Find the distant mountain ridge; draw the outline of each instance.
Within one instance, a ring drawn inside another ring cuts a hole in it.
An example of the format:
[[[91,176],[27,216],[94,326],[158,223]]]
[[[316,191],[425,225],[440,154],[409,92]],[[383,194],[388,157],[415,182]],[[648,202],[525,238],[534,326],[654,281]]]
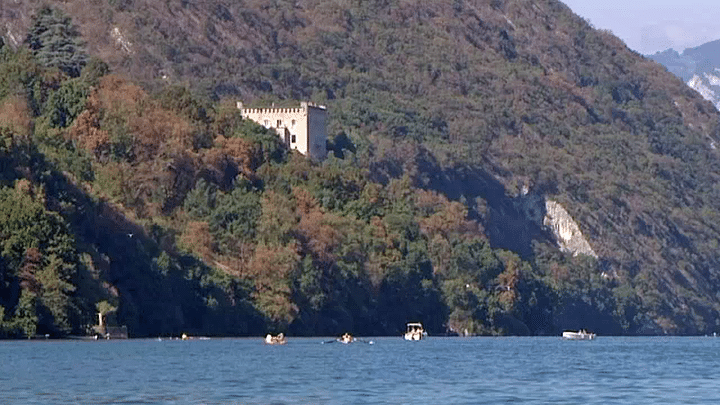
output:
[[[679,77],[691,87],[700,93],[706,100],[711,101],[720,111],[720,40],[716,40],[699,46],[694,48],[689,48],[680,53],[672,49],[670,49],[647,56],[649,58],[663,65],[672,73]]]

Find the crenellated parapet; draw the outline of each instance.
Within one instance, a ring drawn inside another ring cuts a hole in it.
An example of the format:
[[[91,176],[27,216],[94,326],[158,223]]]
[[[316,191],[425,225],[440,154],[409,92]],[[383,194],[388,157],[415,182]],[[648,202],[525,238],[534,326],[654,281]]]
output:
[[[305,112],[305,110],[301,108],[240,108],[243,115],[250,114],[300,114]],[[237,104],[242,105],[242,102]]]
[[[236,104],[237,108],[241,110],[242,114],[301,114],[306,113],[308,109],[312,108],[313,109],[326,110],[326,106],[317,104],[312,102],[301,102],[300,108],[275,108],[277,107],[262,108],[258,107],[254,108],[246,108],[242,102],[238,101]]]

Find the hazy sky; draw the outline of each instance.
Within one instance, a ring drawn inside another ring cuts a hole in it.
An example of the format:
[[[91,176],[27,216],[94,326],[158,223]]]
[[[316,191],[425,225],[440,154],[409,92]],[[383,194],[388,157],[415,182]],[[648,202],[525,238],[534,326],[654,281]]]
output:
[[[597,28],[610,30],[631,48],[641,53],[646,54],[671,48],[681,52],[686,48],[696,46],[714,40],[720,39],[720,0],[561,0],[577,14],[589,20]]]

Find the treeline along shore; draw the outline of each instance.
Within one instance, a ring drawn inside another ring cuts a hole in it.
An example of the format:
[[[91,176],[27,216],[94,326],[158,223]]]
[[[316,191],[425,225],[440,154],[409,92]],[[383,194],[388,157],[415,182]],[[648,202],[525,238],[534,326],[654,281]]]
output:
[[[371,1],[348,4],[322,0],[273,2],[205,0],[191,4],[179,1],[50,2],[45,7],[28,0],[0,6],[0,22],[8,28],[0,38],[0,338],[88,336],[101,317],[111,326],[126,326],[130,337],[181,336],[260,336],[282,332],[288,336],[401,335],[407,322],[420,321],[431,334],[494,335],[559,335],[565,329],[585,329],[604,335],[669,334],[713,334],[720,326],[720,262],[718,255],[720,205],[717,110],[662,67],[630,50],[609,32],[597,30],[556,0]],[[290,148],[277,133],[241,116],[238,100],[249,106],[296,105],[307,100],[327,107],[327,159],[311,159]]]

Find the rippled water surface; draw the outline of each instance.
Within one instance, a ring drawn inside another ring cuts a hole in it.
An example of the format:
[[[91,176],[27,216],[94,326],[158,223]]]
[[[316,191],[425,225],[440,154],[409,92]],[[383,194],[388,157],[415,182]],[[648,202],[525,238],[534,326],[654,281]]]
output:
[[[563,341],[559,338],[430,338],[419,342],[406,342],[398,338],[376,338],[373,344],[322,344],[327,338],[290,339],[286,346],[265,346],[260,339],[81,341],[0,341],[0,403],[9,404],[415,404],[486,404],[509,403],[532,404],[556,403],[563,404],[720,404],[720,338],[632,338],[600,337],[593,341]]]

